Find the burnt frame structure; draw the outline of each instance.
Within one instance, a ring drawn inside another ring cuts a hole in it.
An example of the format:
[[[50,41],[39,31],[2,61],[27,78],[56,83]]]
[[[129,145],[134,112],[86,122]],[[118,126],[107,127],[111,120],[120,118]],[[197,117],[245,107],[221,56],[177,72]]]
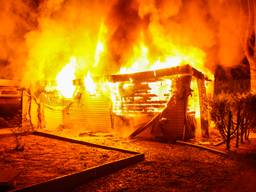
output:
[[[175,91],[176,89],[175,97],[170,99],[165,107],[161,113],[153,117],[149,122],[135,130],[130,136],[130,138],[133,138],[149,127],[153,127],[151,133],[161,132],[162,136],[169,141],[184,140],[186,139],[185,126],[187,119],[187,112],[188,98],[191,93],[190,85],[192,77],[196,77],[199,95],[200,112],[201,132],[203,137],[209,137],[209,133],[208,128],[209,125],[208,120],[208,114],[207,107],[206,94],[205,81],[209,79],[201,72],[189,65],[179,66],[155,70],[126,74],[122,74],[112,75],[108,77],[108,81],[114,82],[137,81],[135,82],[144,81],[156,81],[162,78],[166,78],[176,76],[176,83]]]
[[[161,69],[134,73],[124,74],[118,74],[106,76],[105,75],[104,79],[110,82],[117,83],[136,82],[149,82],[160,81],[164,79],[170,79],[175,82],[175,86],[169,88],[175,90],[175,94],[171,94],[172,96],[168,102],[167,100],[163,109],[159,108],[162,112],[152,113],[150,115],[150,120],[138,128],[131,134],[130,133],[130,138],[133,138],[148,128],[152,128],[151,131],[152,135],[158,137],[162,137],[168,141],[185,140],[189,138],[189,134],[190,130],[186,128],[191,125],[191,116],[188,112],[187,108],[188,104],[188,99],[191,94],[191,88],[190,88],[192,77],[196,79],[198,87],[199,96],[200,112],[201,132],[203,137],[209,137],[208,126],[208,115],[206,94],[205,81],[209,80],[203,73],[194,68],[189,65],[184,65],[182,66],[172,67]],[[113,129],[113,121],[112,117],[113,111],[108,111],[110,118],[106,123],[110,123],[109,127]],[[102,103],[98,103],[99,107],[100,107],[106,111],[104,107],[102,107]],[[37,114],[37,121],[40,123],[41,122],[39,117]],[[62,110],[63,113],[59,114],[65,119],[63,115],[64,111]],[[95,115],[100,110],[95,110]],[[95,102],[93,104],[93,109],[95,109]],[[36,111],[38,112],[42,111],[37,108]],[[74,113],[82,113],[81,110]],[[65,125],[64,119],[62,124]],[[142,108],[145,106],[140,106],[138,107]],[[102,127],[106,127],[103,124]],[[85,112],[88,113],[87,109]],[[102,119],[100,122],[102,123]],[[196,126],[192,126],[192,128]]]

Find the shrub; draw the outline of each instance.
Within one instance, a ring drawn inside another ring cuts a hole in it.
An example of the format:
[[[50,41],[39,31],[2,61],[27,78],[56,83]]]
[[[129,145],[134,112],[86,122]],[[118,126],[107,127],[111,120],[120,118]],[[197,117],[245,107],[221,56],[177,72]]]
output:
[[[224,94],[220,94],[212,99],[211,104],[211,108],[210,115],[211,113],[211,118],[215,123],[216,128],[218,129],[221,135],[226,142],[226,147],[228,151],[230,148],[230,141],[231,137],[235,134],[234,126],[233,122],[232,105],[233,104],[232,97],[229,96],[231,95]]]
[[[230,141],[231,137],[236,135],[236,147],[238,147],[239,139],[240,137],[240,142],[242,143],[244,139],[248,140],[249,136],[251,130],[256,131],[256,95],[250,94],[221,94],[214,97],[211,101],[211,117],[223,138],[226,142],[226,147],[228,151],[230,148]]]

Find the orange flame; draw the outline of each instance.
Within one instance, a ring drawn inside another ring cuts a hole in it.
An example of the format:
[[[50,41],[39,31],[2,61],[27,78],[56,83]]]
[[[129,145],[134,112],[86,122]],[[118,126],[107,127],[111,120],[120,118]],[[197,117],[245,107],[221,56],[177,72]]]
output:
[[[100,57],[102,53],[104,50],[104,46],[102,42],[100,40],[97,44],[96,49],[94,61],[95,60],[94,66],[95,65],[97,65],[99,63],[100,59]]]
[[[91,76],[90,72],[88,72],[86,77],[84,79],[84,85],[86,90],[89,94],[94,95],[96,94],[96,85]]]
[[[98,40],[95,51],[94,58],[94,67],[96,67],[100,62],[100,60],[104,51],[105,51],[105,38],[107,30],[107,29],[104,23],[102,22],[101,22],[98,35]]]
[[[73,81],[75,78],[75,74],[76,58],[72,57],[70,60],[70,61],[61,71],[57,76],[56,78],[57,84],[57,89],[62,96],[66,98],[72,98],[73,94],[75,90],[75,86],[73,85]]]
[[[147,46],[142,42],[140,42],[139,45],[135,45],[133,49],[133,52],[130,58],[127,62],[126,65],[121,68],[119,72],[120,73],[122,74],[127,73],[139,72],[147,70],[153,70],[171,67],[178,66],[184,64],[188,64],[195,68],[199,69],[207,74],[211,74],[208,70],[204,68],[205,59],[206,55],[204,51],[198,48],[190,46],[184,47],[180,46],[175,46],[175,51],[169,52],[168,51],[162,55],[156,58],[154,58],[149,54],[149,50]],[[169,43],[173,46],[170,42],[161,42],[166,44],[167,47]]]

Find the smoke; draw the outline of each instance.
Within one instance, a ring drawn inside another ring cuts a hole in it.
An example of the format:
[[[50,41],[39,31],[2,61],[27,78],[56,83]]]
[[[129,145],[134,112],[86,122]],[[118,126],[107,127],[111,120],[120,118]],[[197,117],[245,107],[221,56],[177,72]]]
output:
[[[27,0],[7,1],[1,0],[0,5],[2,9],[0,16],[2,22],[0,32],[0,54],[1,78],[22,78],[24,83],[35,80],[54,80],[59,71],[69,62],[71,57],[75,57],[77,61],[77,78],[83,75],[90,69],[96,74],[114,73],[118,71],[120,67],[127,63],[129,59],[134,53],[134,46],[142,42],[147,46],[152,61],[159,58],[177,54],[177,50],[181,51],[183,55],[193,53],[190,57],[199,56],[203,59],[197,62],[203,65],[198,68],[206,67],[212,70],[219,64],[225,66],[230,66],[238,64],[243,56],[244,37],[248,26],[248,16],[246,9],[245,1],[239,0],[150,0],[92,0],[45,0],[39,1]],[[99,40],[104,48],[99,55],[101,59],[95,57]]]
[[[0,74],[0,78],[13,78],[18,79],[22,78],[20,72],[24,70],[25,63],[27,58],[27,54],[28,50],[26,46],[25,34],[37,26],[36,17],[36,10],[37,6],[36,1],[24,1],[26,0],[9,1],[1,0],[0,3],[1,10],[0,15],[1,22],[0,29],[0,65],[1,69]]]
[[[69,0],[60,0],[58,1],[52,0],[44,1],[40,4],[40,13],[38,19],[39,25],[37,29],[29,32],[26,36],[27,44],[29,48],[29,57],[27,63],[27,70],[25,76],[24,83],[31,81],[25,77],[35,76],[39,80],[54,80],[57,74],[70,60],[70,58],[76,58],[77,64],[78,74],[75,74],[78,78],[85,74],[88,69],[95,67],[95,52],[100,35],[100,28],[104,28],[103,22],[109,9],[112,5],[110,1],[104,0],[87,1]],[[105,33],[103,29],[101,33]]]
[[[216,47],[217,59],[216,63],[217,63],[223,66],[233,66],[239,64],[244,56],[243,50],[245,47],[245,41],[247,31],[249,27],[248,24],[248,16],[246,12],[246,1],[234,0],[220,1],[217,5],[213,0],[209,2],[209,11],[213,18],[215,22],[216,26]]]
[[[110,28],[110,37],[108,41],[109,53],[109,59],[116,64],[118,69],[123,63],[127,62],[125,60],[130,54],[134,45],[140,37],[140,29],[142,24],[142,20],[138,14],[138,3],[132,0],[122,1],[124,0],[119,0],[113,6],[107,18],[107,23]]]
[[[191,48],[198,48],[202,50],[207,54],[203,63],[205,67],[214,70],[215,66],[218,64],[225,66],[237,65],[241,60],[243,56],[244,37],[247,26],[247,22],[248,18],[245,11],[244,6],[240,0],[228,0],[224,1],[220,0],[195,0],[191,1],[187,0],[152,0],[151,3],[141,1],[139,10],[141,18],[150,15],[151,21],[148,28],[151,34],[155,46],[163,50],[171,52],[176,50],[178,45],[185,51],[191,51]],[[161,45],[165,45],[165,47],[161,47]],[[167,41],[168,43],[163,43]]]

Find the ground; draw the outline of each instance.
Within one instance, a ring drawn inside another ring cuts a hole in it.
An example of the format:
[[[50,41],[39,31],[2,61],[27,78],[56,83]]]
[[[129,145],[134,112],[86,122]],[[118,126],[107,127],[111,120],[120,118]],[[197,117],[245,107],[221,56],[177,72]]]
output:
[[[22,136],[22,142],[25,147],[20,147],[17,151],[15,138],[8,135],[0,137],[0,168],[2,176],[7,175],[11,172],[13,172],[13,178],[10,179],[13,188],[17,189],[34,184],[42,182],[61,176],[76,172],[106,163],[114,161],[119,159],[128,157],[130,155],[124,153],[87,146],[57,140],[33,135]]]
[[[95,180],[78,187],[73,191],[78,192],[91,192],[96,191],[101,192],[114,191],[112,192],[131,191],[217,191],[256,191],[256,185],[255,181],[256,175],[256,153],[252,150],[256,149],[251,147],[249,152],[241,152],[227,156],[217,154],[201,149],[185,145],[177,144],[163,143],[156,141],[142,139],[140,138],[132,140],[116,137],[109,135],[97,135],[95,136],[87,136],[81,137],[71,136],[71,137],[92,142],[126,149],[140,152],[145,154],[145,161],[133,165],[107,176]],[[84,163],[86,159],[75,158],[78,160],[68,165],[71,169]],[[53,167],[45,171],[46,174],[57,169]],[[256,140],[251,140],[250,146],[255,146]],[[62,163],[56,160],[56,166],[62,167]],[[76,152],[71,150],[67,157]],[[87,154],[91,159],[98,158]],[[218,149],[224,149],[224,145]],[[33,149],[29,148],[32,154]],[[43,159],[37,159],[42,162]],[[240,148],[246,148],[242,146]],[[38,151],[33,152],[38,153]]]
[[[183,145],[173,144],[168,144],[151,141],[139,140],[135,140],[126,147],[130,149],[133,148],[140,152],[145,153],[146,160],[130,167],[103,178],[101,178],[83,186],[78,187],[75,191],[78,192],[101,191],[113,191],[117,192],[124,191],[249,191],[255,191],[256,187],[255,179],[256,177],[256,158],[253,154],[247,155],[246,154],[229,157],[222,156],[208,151]]]

